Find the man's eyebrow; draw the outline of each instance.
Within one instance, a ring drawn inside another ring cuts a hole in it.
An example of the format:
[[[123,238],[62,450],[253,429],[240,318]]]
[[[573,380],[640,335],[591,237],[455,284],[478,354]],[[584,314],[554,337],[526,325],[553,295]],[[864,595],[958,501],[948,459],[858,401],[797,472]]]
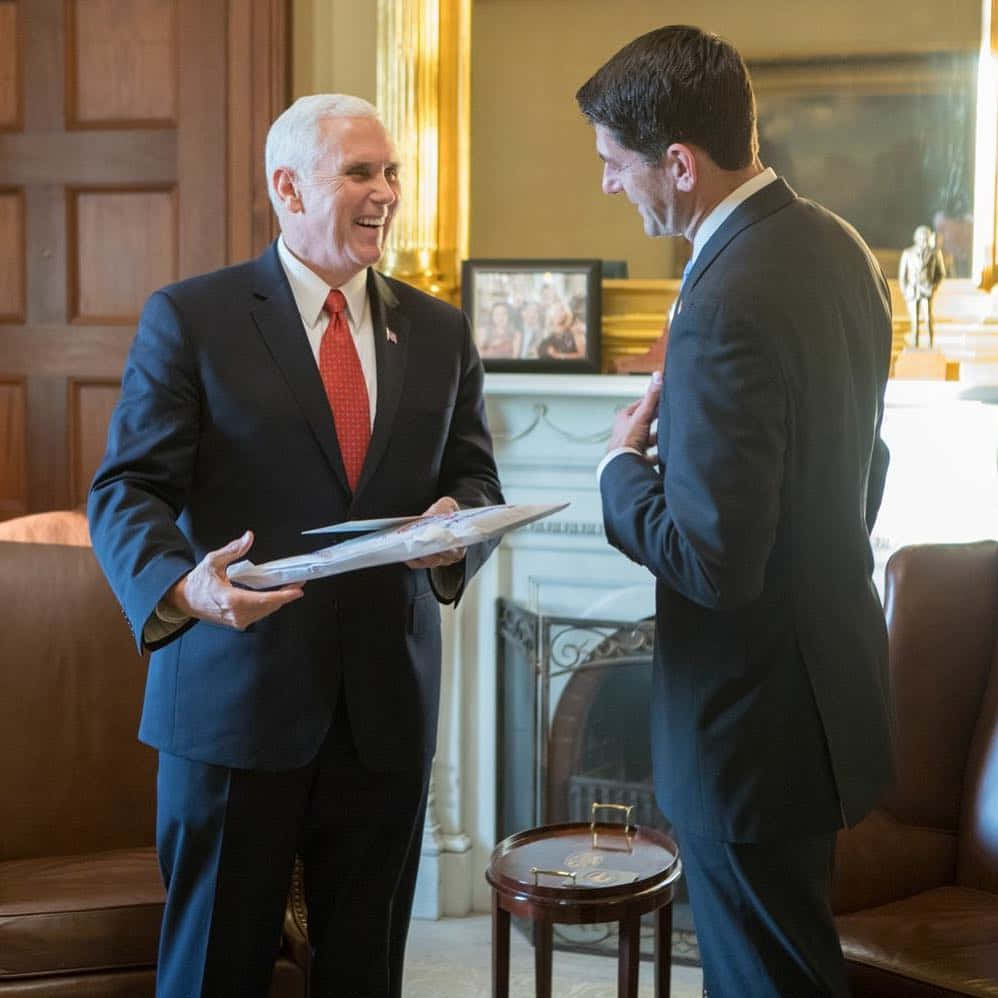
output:
[[[378,169],[399,169],[399,162],[393,160],[384,162],[383,164],[378,164],[373,161],[364,160],[348,161],[343,168],[344,172],[359,169],[373,170]]]

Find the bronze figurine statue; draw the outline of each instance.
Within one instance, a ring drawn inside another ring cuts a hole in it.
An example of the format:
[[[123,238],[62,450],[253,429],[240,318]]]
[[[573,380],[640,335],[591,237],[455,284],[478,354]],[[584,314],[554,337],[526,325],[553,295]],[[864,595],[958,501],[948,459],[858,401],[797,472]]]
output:
[[[934,335],[932,305],[932,299],[939,285],[947,274],[941,249],[937,248],[935,233],[927,226],[920,224],[913,233],[914,244],[902,251],[899,268],[899,286],[908,304],[914,336],[915,348],[919,346],[921,303],[925,302],[925,308],[930,350],[933,345]]]

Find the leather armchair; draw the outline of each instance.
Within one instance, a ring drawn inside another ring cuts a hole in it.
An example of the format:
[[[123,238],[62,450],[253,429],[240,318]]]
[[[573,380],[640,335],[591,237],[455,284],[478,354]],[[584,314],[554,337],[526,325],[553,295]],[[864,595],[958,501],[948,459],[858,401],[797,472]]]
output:
[[[895,702],[896,782],[880,806],[855,827],[839,834],[833,883],[833,905],[855,996],[998,996],[998,542],[986,541],[970,544],[913,546],[896,551],[887,565],[885,603],[890,641],[890,676]]]
[[[87,543],[85,520],[77,513],[56,513],[0,524],[0,887],[0,998],[87,996],[94,998],[152,998],[164,893],[154,847],[156,754],[135,739],[145,675],[126,623]],[[308,949],[304,929],[304,908],[299,899],[288,907],[282,953],[275,970],[270,998],[305,998],[307,984]],[[37,543],[43,537],[59,537],[59,544]]]

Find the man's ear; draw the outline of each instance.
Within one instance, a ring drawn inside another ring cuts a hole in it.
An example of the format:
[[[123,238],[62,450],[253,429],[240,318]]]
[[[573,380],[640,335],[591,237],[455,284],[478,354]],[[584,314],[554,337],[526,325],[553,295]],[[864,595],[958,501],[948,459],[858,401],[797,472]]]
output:
[[[285,167],[279,167],[273,172],[272,183],[279,200],[287,211],[291,213],[300,213],[303,208],[295,177],[291,170]]]
[[[681,143],[672,143],[666,151],[664,161],[667,169],[671,170],[676,189],[685,193],[691,192],[695,189],[698,178],[698,166],[695,152],[691,146]]]

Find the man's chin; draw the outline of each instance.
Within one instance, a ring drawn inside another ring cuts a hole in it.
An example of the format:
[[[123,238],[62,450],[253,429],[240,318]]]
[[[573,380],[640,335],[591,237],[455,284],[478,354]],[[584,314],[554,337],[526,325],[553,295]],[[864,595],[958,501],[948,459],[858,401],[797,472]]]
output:
[[[381,259],[383,255],[383,246],[379,245],[378,246],[364,247],[360,248],[354,253],[354,257],[358,264],[365,268],[376,265]]]
[[[681,233],[674,231],[669,225],[662,221],[651,217],[643,216],[645,234],[650,237],[656,238],[681,235]]]

